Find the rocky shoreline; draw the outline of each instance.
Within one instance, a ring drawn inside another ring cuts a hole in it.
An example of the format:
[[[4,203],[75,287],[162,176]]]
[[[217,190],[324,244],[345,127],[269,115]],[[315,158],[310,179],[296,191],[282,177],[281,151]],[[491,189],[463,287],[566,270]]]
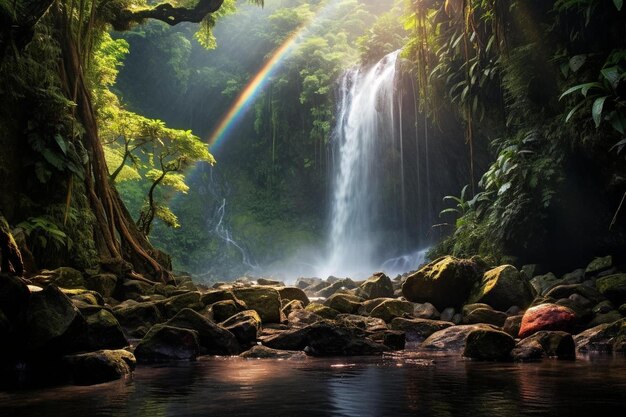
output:
[[[551,273],[539,274],[537,265],[528,265],[519,270],[510,265],[490,267],[478,258],[466,259],[444,257],[427,264],[418,271],[392,279],[380,272],[365,280],[301,278],[292,286],[268,279],[251,280],[246,278],[209,287],[194,284],[189,277],[178,277],[175,282],[154,285],[138,280],[123,280],[113,273],[94,271],[87,273],[64,267],[25,279],[6,274],[0,275],[0,388],[5,389],[62,384],[88,385],[118,379],[130,374],[138,364],[197,359],[201,355],[239,355],[244,358],[300,359],[312,356],[380,355],[388,352],[408,350],[422,354],[447,353],[475,360],[524,362],[553,358],[575,360],[577,353],[602,352],[626,353],[626,276],[610,257],[597,258],[585,267],[559,277]]]

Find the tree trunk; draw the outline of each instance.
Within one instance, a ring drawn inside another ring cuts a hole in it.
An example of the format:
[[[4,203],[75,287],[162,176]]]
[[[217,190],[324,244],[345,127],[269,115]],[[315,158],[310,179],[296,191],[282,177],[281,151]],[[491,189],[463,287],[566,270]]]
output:
[[[160,280],[167,280],[170,274],[156,259],[158,253],[136,226],[111,182],[101,142],[99,138],[96,118],[91,99],[91,93],[86,83],[82,61],[74,39],[64,31],[59,31],[63,58],[60,70],[61,77],[68,98],[76,102],[76,118],[82,125],[84,129],[82,141],[89,155],[85,179],[90,204],[96,218],[95,237],[98,252],[102,261],[129,261],[135,271]]]

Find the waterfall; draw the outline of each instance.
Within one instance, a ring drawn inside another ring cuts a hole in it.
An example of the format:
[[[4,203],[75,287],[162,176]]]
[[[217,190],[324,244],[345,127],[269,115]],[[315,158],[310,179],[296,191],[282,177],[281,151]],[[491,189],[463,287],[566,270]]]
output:
[[[399,50],[386,56],[370,68],[355,68],[346,72],[340,80],[337,120],[331,148],[331,183],[332,188],[328,245],[328,255],[322,273],[355,276],[363,276],[380,269],[392,253],[398,259],[385,265],[406,267],[415,256],[398,257],[397,250],[404,250],[406,222],[405,175],[403,150],[402,99],[397,93],[396,66]],[[393,242],[395,253],[389,249],[389,225],[392,217],[401,232]]]

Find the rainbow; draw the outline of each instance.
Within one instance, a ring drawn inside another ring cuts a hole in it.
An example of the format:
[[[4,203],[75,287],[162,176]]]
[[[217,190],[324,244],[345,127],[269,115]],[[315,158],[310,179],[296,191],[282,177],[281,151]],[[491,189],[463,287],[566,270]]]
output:
[[[211,150],[215,150],[224,140],[237,124],[238,121],[253,102],[256,97],[263,89],[282,62],[292,51],[297,44],[309,30],[315,20],[326,11],[329,10],[335,1],[331,1],[322,7],[307,21],[293,31],[273,53],[257,73],[248,82],[229,109],[220,120],[218,124],[213,130],[208,140],[208,144]]]

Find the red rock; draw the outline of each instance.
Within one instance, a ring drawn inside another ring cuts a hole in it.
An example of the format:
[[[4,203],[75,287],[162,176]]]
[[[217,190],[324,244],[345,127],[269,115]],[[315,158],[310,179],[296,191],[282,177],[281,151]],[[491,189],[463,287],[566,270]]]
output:
[[[555,304],[541,304],[527,310],[523,316],[518,336],[523,339],[541,330],[564,331],[571,332],[576,317],[574,312],[569,308]]]

